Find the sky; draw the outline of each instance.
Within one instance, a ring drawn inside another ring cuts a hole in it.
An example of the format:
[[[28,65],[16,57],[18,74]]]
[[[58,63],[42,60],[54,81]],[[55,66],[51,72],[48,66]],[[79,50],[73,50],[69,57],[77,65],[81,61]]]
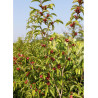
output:
[[[14,26],[13,31],[13,40],[14,42],[17,41],[17,38],[20,37],[24,38],[25,37],[27,32],[29,31],[27,29],[26,31],[26,26],[28,18],[29,18],[29,14],[31,10],[29,7],[30,6],[38,8],[38,3],[31,3],[31,0],[13,0],[13,28]],[[65,23],[63,24],[55,24],[55,28],[54,32],[61,34],[65,31],[65,24],[70,20],[71,10],[70,10],[73,4],[73,2],[72,4],[73,0],[50,0],[52,1],[48,3],[54,3],[55,5],[54,10],[51,10],[51,12],[55,12],[57,15],[57,17],[56,18],[61,20]]]

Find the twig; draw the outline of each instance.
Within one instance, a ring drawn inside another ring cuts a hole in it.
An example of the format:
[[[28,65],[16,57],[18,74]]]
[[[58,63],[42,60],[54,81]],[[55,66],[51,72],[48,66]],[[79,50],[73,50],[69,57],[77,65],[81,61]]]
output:
[[[62,83],[61,94],[62,97],[63,89],[63,81]],[[63,74],[65,67],[65,65],[62,70],[62,78],[63,78]],[[64,79],[62,79],[62,80],[63,80]]]

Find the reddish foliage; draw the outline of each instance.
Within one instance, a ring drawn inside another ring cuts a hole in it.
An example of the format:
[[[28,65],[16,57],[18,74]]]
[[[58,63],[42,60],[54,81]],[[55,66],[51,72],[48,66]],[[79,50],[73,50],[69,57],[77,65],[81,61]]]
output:
[[[39,90],[36,88],[35,91],[36,92]]]
[[[75,11],[78,15],[80,12],[80,7],[77,7],[75,10]]]
[[[47,58],[47,56],[44,57]]]
[[[46,80],[49,80],[49,77],[46,77]]]
[[[15,61],[14,64],[17,64]]]
[[[36,63],[32,61],[31,64],[32,64]]]
[[[70,57],[68,57],[69,62],[70,61]]]
[[[42,47],[46,47],[46,44],[42,44]]]
[[[75,44],[72,44],[72,46],[75,46]]]
[[[79,17],[76,15],[74,15],[75,19],[77,20]]]
[[[40,75],[40,78],[43,78],[43,75]]]
[[[55,52],[52,50],[49,52],[52,54]]]
[[[47,83],[48,87],[50,84],[49,80]]]
[[[77,33],[77,32],[75,32],[74,34],[76,37]]]
[[[50,74],[48,72],[47,75],[46,80],[49,80],[50,78]]]
[[[45,35],[45,32],[43,32],[41,33]]]
[[[78,3],[81,4],[84,2],[82,0],[78,0]]]
[[[46,95],[43,93],[42,91],[42,95]]]
[[[62,54],[63,55],[66,53],[63,51]]]
[[[27,76],[31,73],[29,72],[25,75]]]
[[[28,60],[29,60],[29,57],[25,58]]]
[[[51,22],[51,25],[55,24],[53,23],[55,22]]]
[[[41,91],[42,90],[39,90],[39,95]]]
[[[48,17],[51,15],[47,14],[47,18]]]
[[[19,69],[21,68],[16,68],[17,71],[21,70]]]
[[[42,9],[44,9],[44,6],[41,6]]]
[[[43,13],[41,12],[39,12],[42,17],[43,15]]]
[[[30,86],[32,89],[32,84]]]
[[[69,42],[69,39],[65,39],[66,42]]]
[[[59,64],[57,64],[57,68],[60,69],[61,67],[61,65]]]
[[[18,59],[15,57],[13,57],[13,60],[16,61]]]
[[[45,19],[42,20],[46,23],[47,21],[46,17]]]
[[[73,98],[72,94],[71,96],[70,94],[70,98]]]
[[[20,58],[20,53],[18,55]]]
[[[70,92],[70,94],[73,94],[73,92]]]
[[[44,6],[45,11],[47,8],[47,6]]]
[[[70,24],[70,27],[74,27],[75,26],[75,22],[74,22]]]
[[[51,57],[51,60],[54,61],[55,61],[55,58]]]
[[[47,73],[47,77],[51,78],[50,77],[50,73]]]
[[[51,37],[50,40],[51,41],[55,38]]]
[[[23,57],[24,55],[19,53],[18,55],[19,57]]]
[[[26,80],[25,83],[26,85],[28,82],[28,80]]]
[[[56,68],[54,67],[51,69],[56,70]]]

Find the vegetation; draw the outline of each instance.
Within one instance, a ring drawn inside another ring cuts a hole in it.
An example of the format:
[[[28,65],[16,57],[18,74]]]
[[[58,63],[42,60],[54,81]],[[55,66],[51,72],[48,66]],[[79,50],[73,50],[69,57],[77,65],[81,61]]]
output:
[[[52,0],[33,0],[30,2],[38,2],[39,4],[39,9],[34,8],[30,6],[31,9],[30,16],[28,20],[27,26],[30,30],[27,34],[27,35],[24,41],[20,38],[19,37],[17,42],[13,44],[13,94],[14,98],[83,98],[84,96],[84,56],[84,52],[83,29],[78,20],[83,20],[83,18],[81,15],[83,12],[83,1],[81,0],[74,0],[73,3],[77,3],[77,5],[73,5],[71,10],[74,10],[71,16],[70,21],[65,25],[71,29],[72,33],[61,35],[56,33],[52,33],[55,27],[54,28],[54,23],[63,23],[61,20],[57,19],[54,22],[52,19],[53,16],[57,14],[53,13],[49,13],[49,9],[53,9],[55,5],[53,4],[44,5],[45,2],[48,2]],[[37,39],[38,36],[40,36],[40,39]]]

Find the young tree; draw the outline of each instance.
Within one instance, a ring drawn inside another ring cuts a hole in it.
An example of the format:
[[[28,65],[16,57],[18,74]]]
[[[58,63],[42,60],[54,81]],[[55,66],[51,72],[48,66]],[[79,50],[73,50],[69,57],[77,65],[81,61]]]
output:
[[[77,39],[81,39],[81,37],[83,41],[83,36],[84,36],[83,32],[84,34],[83,28],[80,23],[83,21],[84,8],[83,5],[83,0],[73,0],[73,3],[77,3],[76,4],[72,6],[71,11],[73,10],[72,15],[71,13],[70,21],[65,25],[68,26],[69,25],[71,27],[72,31],[71,36],[72,34],[73,39],[75,37],[76,39],[78,35],[79,38]],[[80,22],[79,23],[79,21],[80,21]]]
[[[54,29],[54,25],[55,23],[59,23],[59,22],[63,24],[63,22],[61,20],[57,19],[53,21],[52,19],[54,15],[55,16],[57,15],[54,13],[49,13],[51,12],[48,10],[52,9],[52,11],[54,6],[55,8],[55,5],[53,4],[49,4],[47,5],[43,4],[49,1],[52,1],[50,0],[33,0],[30,2],[34,3],[32,2],[38,2],[39,4],[39,9],[33,8],[35,7],[29,7],[33,10],[31,10],[29,20],[28,18],[27,28],[30,28],[31,29],[27,34],[29,40],[31,40],[33,36],[35,39],[37,36],[41,36],[41,38],[48,37],[49,35],[50,34],[51,34]]]

